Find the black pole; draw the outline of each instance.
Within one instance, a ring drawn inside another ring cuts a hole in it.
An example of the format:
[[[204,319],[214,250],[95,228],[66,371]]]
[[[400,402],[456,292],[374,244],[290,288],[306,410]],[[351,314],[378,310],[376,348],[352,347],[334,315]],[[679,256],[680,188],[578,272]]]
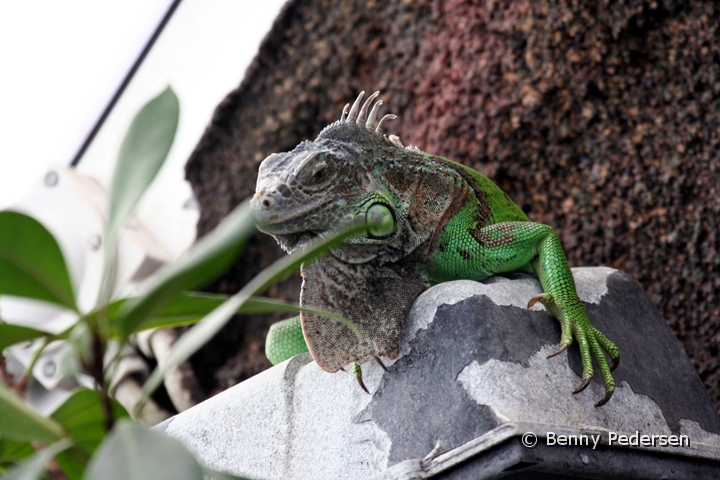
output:
[[[73,167],[77,166],[82,157],[102,126],[122,94],[132,79],[152,47],[179,5],[181,0],[174,0],[156,29],[133,65],[125,77],[123,81],[89,134],[71,162],[70,166]]]

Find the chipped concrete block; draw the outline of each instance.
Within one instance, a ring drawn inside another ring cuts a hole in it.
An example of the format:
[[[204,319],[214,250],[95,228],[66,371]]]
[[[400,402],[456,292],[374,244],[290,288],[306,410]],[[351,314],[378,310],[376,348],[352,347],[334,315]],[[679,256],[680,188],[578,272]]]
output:
[[[675,472],[666,478],[716,478],[720,476],[720,421],[704,388],[678,341],[640,287],[626,275],[609,268],[573,269],[579,295],[586,304],[591,321],[619,346],[622,360],[615,374],[618,387],[610,403],[597,409],[594,404],[604,393],[602,382],[597,379],[583,392],[573,395],[582,370],[577,346],[552,359],[545,358],[559,343],[560,327],[539,305],[526,310],[527,301],[542,290],[536,278],[528,275],[492,278],[483,283],[468,281],[447,282],[429,289],[417,299],[405,322],[401,355],[385,372],[375,363],[363,364],[364,380],[372,395],[362,392],[350,373],[330,374],[319,369],[308,355],[297,356],[169,420],[161,428],[187,445],[203,463],[215,469],[254,478],[311,479],[418,478],[494,478],[509,470],[522,477],[534,472],[601,477],[646,478]],[[642,434],[688,439],[686,444],[676,445],[640,444]],[[523,445],[531,433],[537,441],[532,449]],[[575,440],[581,443],[558,446],[558,438]]]

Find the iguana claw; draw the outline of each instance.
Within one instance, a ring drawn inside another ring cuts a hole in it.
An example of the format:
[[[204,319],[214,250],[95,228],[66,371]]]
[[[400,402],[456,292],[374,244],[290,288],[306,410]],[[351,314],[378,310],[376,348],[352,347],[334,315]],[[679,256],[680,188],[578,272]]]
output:
[[[362,379],[362,373],[361,366],[357,363],[353,362],[352,366],[352,370],[353,374],[356,378],[360,386],[366,393],[370,394],[369,390],[368,389],[364,383]]]
[[[374,356],[375,361],[382,367],[384,371],[388,372],[388,368],[386,367],[382,361],[378,356]]]
[[[592,375],[591,377],[584,379],[581,384],[577,387],[573,393],[574,394],[576,394],[582,392],[591,382],[593,378]]]
[[[548,359],[556,356],[560,354],[566,350],[570,345],[569,343],[564,343],[556,350],[547,356]]]
[[[370,393],[366,386],[365,385],[361,377],[356,377],[360,386],[365,392],[369,394]]]
[[[610,370],[612,371],[619,366],[620,362],[620,359],[619,354],[616,358],[612,358],[612,361],[610,366]]]
[[[608,402],[612,396],[614,392],[613,390],[610,390],[606,391],[605,395],[600,401],[595,404],[595,407],[599,407],[602,406]]]
[[[528,302],[527,307],[528,309],[535,305],[537,303],[542,301],[545,296],[545,293],[534,296]]]

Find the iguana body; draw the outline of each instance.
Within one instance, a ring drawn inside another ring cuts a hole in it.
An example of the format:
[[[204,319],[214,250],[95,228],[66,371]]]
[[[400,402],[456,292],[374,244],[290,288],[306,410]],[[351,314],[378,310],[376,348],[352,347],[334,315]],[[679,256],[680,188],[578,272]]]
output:
[[[417,296],[433,284],[458,279],[482,280],[494,274],[520,271],[537,273],[545,293],[530,300],[529,306],[539,301],[560,321],[562,330],[559,353],[577,339],[583,363],[583,381],[576,393],[585,388],[593,377],[592,358],[597,361],[607,392],[597,406],[607,403],[615,388],[611,370],[620,360],[617,347],[590,324],[584,305],[576,294],[574,281],[556,232],[547,225],[530,222],[525,214],[486,176],[455,162],[403,146],[397,137],[382,135],[380,128],[387,115],[375,125],[379,100],[368,113],[377,92],[361,106],[363,93],[341,119],[323,130],[314,142],[303,142],[291,152],[271,155],[261,164],[254,202],[260,230],[273,235],[288,252],[317,235],[339,230],[350,224],[365,223],[370,227],[367,234],[354,236],[327,255],[303,268],[301,304],[340,313],[355,323],[362,334],[362,341],[343,324],[310,314],[286,321],[272,328],[267,341],[269,358],[276,363],[308,349],[320,367],[333,373],[351,362],[359,373],[359,364],[383,356],[393,359],[399,355],[401,324]],[[608,364],[604,351],[613,359],[612,368]]]

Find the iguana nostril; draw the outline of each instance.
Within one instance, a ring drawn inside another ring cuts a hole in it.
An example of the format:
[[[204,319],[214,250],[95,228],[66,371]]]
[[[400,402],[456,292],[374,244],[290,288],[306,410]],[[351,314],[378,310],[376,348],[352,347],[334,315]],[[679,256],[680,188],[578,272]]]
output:
[[[260,203],[263,209],[268,210],[272,209],[282,204],[282,197],[276,192],[272,192],[274,193],[269,193],[264,195]]]

